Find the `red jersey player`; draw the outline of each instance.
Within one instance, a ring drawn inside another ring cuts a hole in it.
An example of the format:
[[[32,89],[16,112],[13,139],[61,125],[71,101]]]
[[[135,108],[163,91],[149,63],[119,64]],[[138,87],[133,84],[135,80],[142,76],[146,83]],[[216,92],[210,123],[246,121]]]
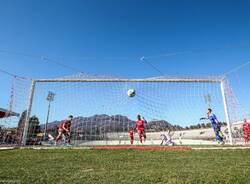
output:
[[[135,129],[137,129],[139,137],[140,142],[142,143],[142,136],[144,137],[144,141],[146,140],[145,125],[145,123],[147,123],[145,119],[144,118],[143,116],[142,119],[140,115],[138,115],[137,118]]]
[[[243,125],[243,137],[245,141],[246,144],[250,139],[250,122],[249,124],[245,118]]]
[[[71,114],[67,119],[62,121],[59,127],[58,132],[58,137],[57,135],[55,144],[57,144],[57,142],[61,139],[62,135],[65,135],[67,138],[67,142],[69,145],[70,141],[70,130],[71,124],[73,117]]]
[[[129,127],[129,133],[130,141],[131,145],[133,145],[134,139],[134,133],[131,127]]]

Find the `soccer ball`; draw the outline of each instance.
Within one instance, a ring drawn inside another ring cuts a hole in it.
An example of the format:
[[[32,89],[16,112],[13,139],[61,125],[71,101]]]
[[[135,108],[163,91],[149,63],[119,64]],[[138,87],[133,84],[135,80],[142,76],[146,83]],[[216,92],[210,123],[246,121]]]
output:
[[[135,90],[134,89],[130,89],[127,91],[127,95],[130,97],[134,97],[136,94]]]

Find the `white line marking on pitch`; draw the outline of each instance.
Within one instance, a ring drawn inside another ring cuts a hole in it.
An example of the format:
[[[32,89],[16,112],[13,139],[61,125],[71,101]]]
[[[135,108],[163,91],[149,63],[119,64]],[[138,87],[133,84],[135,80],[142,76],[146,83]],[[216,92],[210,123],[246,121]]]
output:
[[[250,149],[250,147],[201,147],[199,148],[191,148],[194,150],[237,150],[246,149]]]

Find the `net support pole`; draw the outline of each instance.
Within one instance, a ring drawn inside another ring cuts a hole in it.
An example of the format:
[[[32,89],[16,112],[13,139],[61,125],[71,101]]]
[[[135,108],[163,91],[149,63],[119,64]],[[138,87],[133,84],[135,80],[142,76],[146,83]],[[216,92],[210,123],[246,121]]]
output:
[[[29,96],[27,110],[25,121],[24,129],[23,131],[22,144],[25,145],[26,145],[27,141],[27,136],[28,132],[29,124],[30,115],[32,107],[33,99],[35,88],[36,81],[34,80],[32,80],[32,82]]]
[[[228,130],[229,139],[229,143],[232,145],[233,145],[233,141],[232,132],[230,119],[228,111],[227,96],[226,98],[225,87],[225,80],[223,79],[220,84],[221,86],[221,90],[223,103],[225,116],[226,121]]]

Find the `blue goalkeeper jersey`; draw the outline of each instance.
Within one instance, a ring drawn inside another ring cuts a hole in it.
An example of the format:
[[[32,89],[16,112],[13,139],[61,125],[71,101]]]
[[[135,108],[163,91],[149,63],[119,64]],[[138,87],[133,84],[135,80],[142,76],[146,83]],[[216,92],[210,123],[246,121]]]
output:
[[[213,128],[217,128],[218,126],[218,122],[217,124],[218,121],[216,116],[214,115],[216,114],[212,114],[208,117],[210,121]]]

